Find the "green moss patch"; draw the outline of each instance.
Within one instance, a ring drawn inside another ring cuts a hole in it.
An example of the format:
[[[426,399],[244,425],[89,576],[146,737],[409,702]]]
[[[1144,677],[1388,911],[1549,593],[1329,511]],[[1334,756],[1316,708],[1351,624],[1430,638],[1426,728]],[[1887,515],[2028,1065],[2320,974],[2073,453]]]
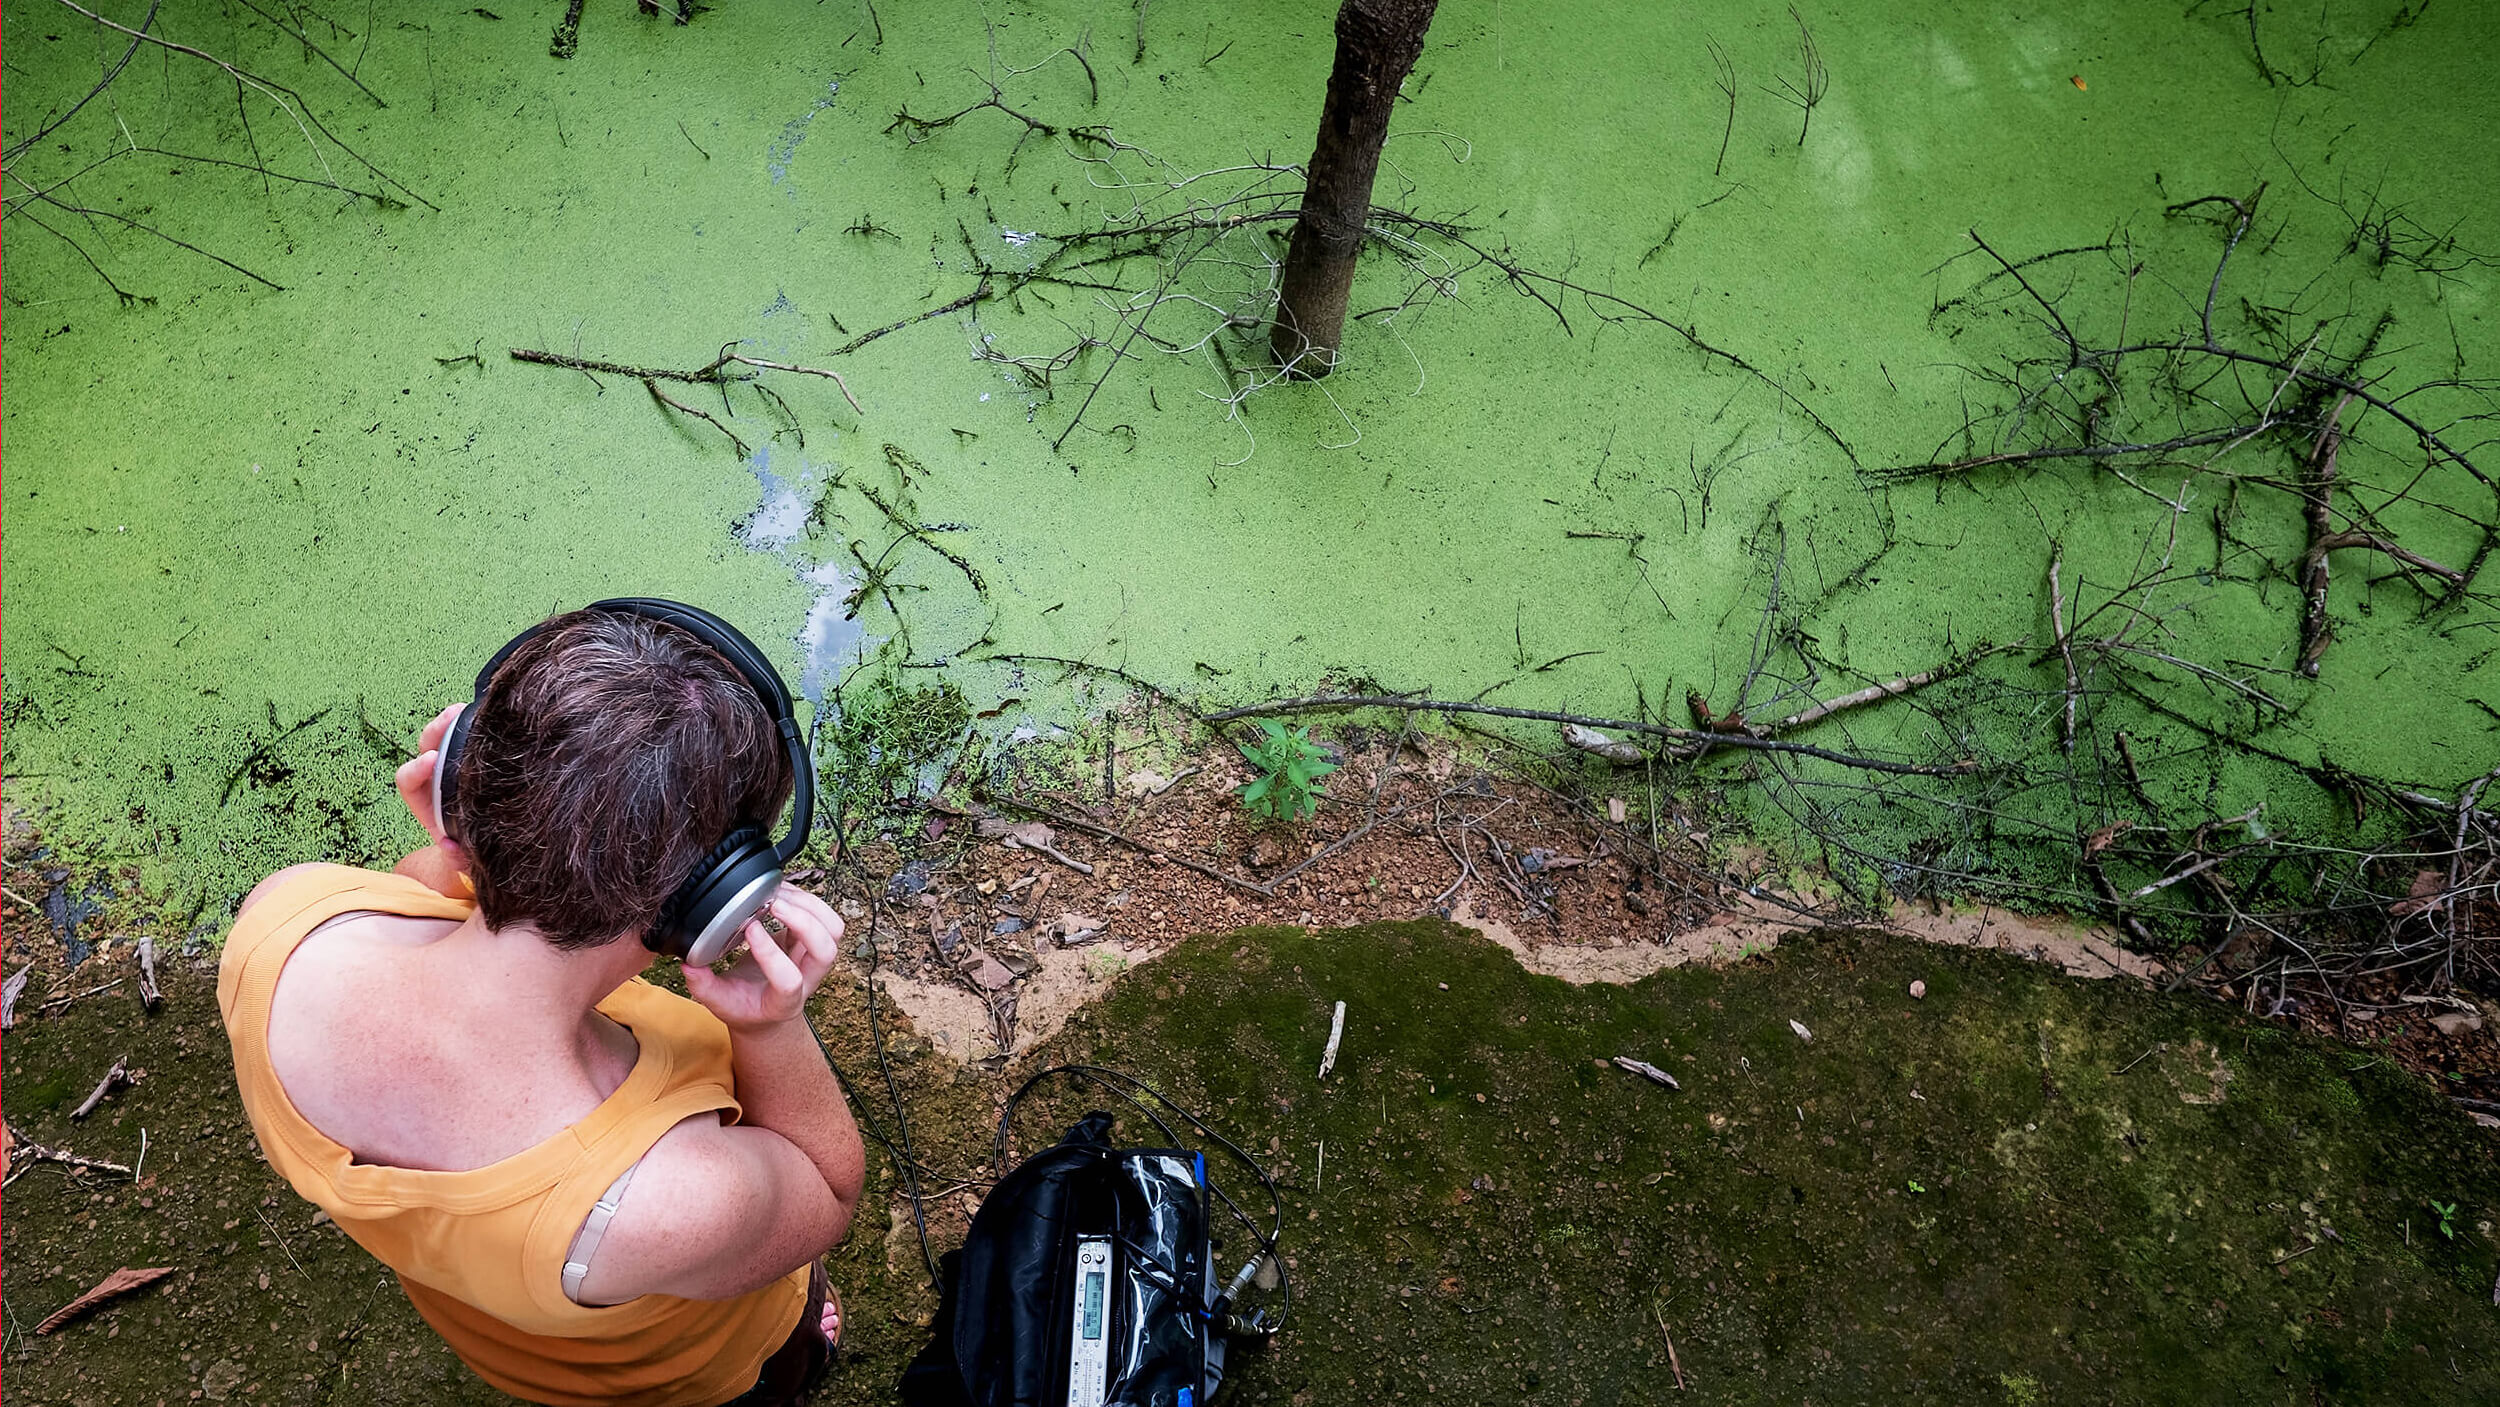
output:
[[[1051,1051],[1132,1069],[1229,1126],[1291,1184],[1287,1248],[1297,1263],[1297,1316],[1275,1352],[1243,1372],[1248,1400],[1651,1402],[1681,1374],[1720,1401],[2280,1401],[2288,1380],[2345,1399],[2487,1400],[2500,1389],[2500,1310],[2491,1306],[2500,1175],[2489,1142],[2410,1078],[2368,1058],[2116,983],[2078,983],[2017,960],[1830,933],[1728,971],[1669,971],[1629,989],[1564,987],[1460,930],[1405,923],[1314,935],[1286,930],[1207,937],[1129,979]],[[1350,1011],[1335,1075],[1314,1079],[1335,1000]],[[1652,1061],[1682,1082],[1672,1091],[1612,1066],[1617,1054]],[[2462,1202],[2455,1239],[2440,1237],[2431,1199]]]

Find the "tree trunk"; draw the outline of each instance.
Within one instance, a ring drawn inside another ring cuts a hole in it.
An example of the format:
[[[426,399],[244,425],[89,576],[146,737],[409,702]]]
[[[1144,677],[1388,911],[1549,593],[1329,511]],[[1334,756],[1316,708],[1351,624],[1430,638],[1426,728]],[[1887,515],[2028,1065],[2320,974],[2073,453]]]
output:
[[[1302,206],[1291,235],[1271,342],[1276,362],[1290,375],[1313,379],[1327,374],[1335,364],[1380,155],[1400,85],[1416,63],[1438,0],[1344,0],[1335,24],[1337,46]]]

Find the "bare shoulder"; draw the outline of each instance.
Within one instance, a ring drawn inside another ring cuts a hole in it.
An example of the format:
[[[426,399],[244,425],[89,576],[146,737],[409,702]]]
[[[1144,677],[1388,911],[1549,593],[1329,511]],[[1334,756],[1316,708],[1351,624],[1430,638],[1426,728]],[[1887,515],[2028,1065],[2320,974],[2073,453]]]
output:
[[[830,1249],[848,1217],[804,1154],[777,1132],[722,1123],[718,1112],[708,1112],[683,1119],[660,1138],[640,1164],[597,1250],[581,1290],[586,1303],[614,1303],[657,1292],[693,1299],[728,1299],[770,1284]]]
[[[292,865],[275,872],[256,884],[246,895],[237,908],[237,918],[247,913],[270,894],[291,880],[332,866],[317,862]]]

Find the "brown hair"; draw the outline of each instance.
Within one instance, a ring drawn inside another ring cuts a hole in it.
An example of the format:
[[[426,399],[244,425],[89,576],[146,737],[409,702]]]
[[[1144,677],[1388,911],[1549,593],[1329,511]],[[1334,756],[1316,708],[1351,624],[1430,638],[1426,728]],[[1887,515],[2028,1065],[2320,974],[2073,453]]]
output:
[[[528,922],[558,948],[581,949],[648,930],[694,869],[736,828],[770,826],[794,783],[775,720],[756,691],[722,655],[676,626],[620,613],[579,611],[555,617],[498,668],[469,723],[450,820],[468,854],[481,912],[490,929]]]

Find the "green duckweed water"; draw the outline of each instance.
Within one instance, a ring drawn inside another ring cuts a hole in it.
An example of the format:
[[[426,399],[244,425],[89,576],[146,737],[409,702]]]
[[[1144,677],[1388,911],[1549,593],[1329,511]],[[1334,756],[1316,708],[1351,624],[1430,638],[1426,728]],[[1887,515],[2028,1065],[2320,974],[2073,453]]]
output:
[[[1358,283],[1348,365],[1323,385],[1263,389],[1230,418],[1221,318],[1265,278],[1252,231],[1195,265],[1160,330],[1070,422],[1113,347],[1055,370],[1048,398],[1013,367],[1119,331],[1115,292],[1042,285],[836,352],[861,334],[974,292],[973,259],[1009,268],[1148,199],[1229,198],[1257,173],[1184,177],[1305,157],[1331,48],[1326,6],[1246,11],[1167,3],[1123,4],[717,6],[683,28],[592,5],[575,59],[547,57],[548,15],[486,8],[335,14],[312,35],[390,103],[379,109],[261,20],[169,5],[161,29],[291,85],[341,138],[435,208],[387,208],[202,162],[263,152],[283,172],[372,180],[272,107],[186,60],[149,50],[111,93],[9,166],[23,182],[68,178],[121,144],[150,148],[76,177],[60,198],[153,224],[287,286],[278,293],[100,216],[8,207],[6,719],[10,794],[215,917],[257,876],[290,859],[382,855],[414,836],[380,779],[492,646],[546,611],[618,591],[676,594],[722,609],[823,689],[848,661],[942,668],[1007,726],[1082,712],[1055,668],[980,660],[1001,653],[1081,659],[1221,702],[1352,680],[1611,715],[1736,696],[1776,574],[1793,628],[1771,677],[1835,688],[1923,668],[1974,642],[2048,638],[2041,581],[2055,541],[2081,604],[2100,607],[2162,541],[2177,486],[2057,472],[1875,490],[1865,471],[1989,448],[1954,435],[1988,368],[2049,334],[2002,280],[1939,316],[1986,273],[1968,232],[2013,258],[2124,238],[2122,249],[2037,271],[2075,324],[2192,329],[2222,231],[2172,203],[2268,188],[2221,304],[2228,331],[2339,319],[2314,354],[2349,353],[2380,310],[2397,319],[2374,371],[2400,386],[2492,367],[2500,24],[2478,7],[2345,3],[2245,15],[2126,2],[1995,12],[1840,6],[1803,11],[1830,80],[1808,123],[1780,91],[1805,79],[1795,21],[1773,6],[1444,4],[1384,161],[1380,203],[1465,226],[1485,249],[1668,316],[1762,371],[1755,379],[1579,295],[1544,306],[1481,266],[1400,314],[1420,275],[1380,249]],[[2295,714],[2236,713],[2227,692],[2175,672],[2146,686],[2290,757],[2452,790],[2496,759],[2488,594],[2424,621],[2410,587],[2339,568],[2336,642],[2318,684],[2265,676]],[[2227,672],[2288,669],[2297,643],[2297,503],[2207,478],[2187,491],[2185,565],[2157,607],[2167,648]],[[1909,712],[1817,740],[1932,758],[2037,756],[2054,742],[2056,664],[2023,657],[1954,729]],[[2327,825],[2327,799],[2279,764],[2231,757],[2113,694],[2093,738],[2132,722],[2166,792],[2226,814],[2265,797],[2278,825]],[[659,405],[632,380],[514,363],[509,347],[692,368],[735,341],[750,355],[841,369],[864,415],[824,380],[774,375],[781,403],[681,386],[754,449]],[[9,0],[11,142],[85,90],[123,43],[55,4]],[[2415,551],[2462,562],[2489,498],[2439,473],[2383,513]],[[1850,822],[1871,854],[1905,854],[1919,827],[1873,810]],[[2344,472],[2384,489],[2412,471],[2384,434]],[[943,117],[989,93],[1053,133],[991,107],[918,135],[895,116]],[[60,233],[146,302],[122,307]],[[898,538],[880,500],[963,560]],[[2412,403],[2440,424],[2472,407],[2438,392]],[[2424,258],[2375,259],[2358,221]],[[1426,274],[1470,261],[1419,239]],[[1712,45],[1726,54],[1735,110],[1713,85]]]

